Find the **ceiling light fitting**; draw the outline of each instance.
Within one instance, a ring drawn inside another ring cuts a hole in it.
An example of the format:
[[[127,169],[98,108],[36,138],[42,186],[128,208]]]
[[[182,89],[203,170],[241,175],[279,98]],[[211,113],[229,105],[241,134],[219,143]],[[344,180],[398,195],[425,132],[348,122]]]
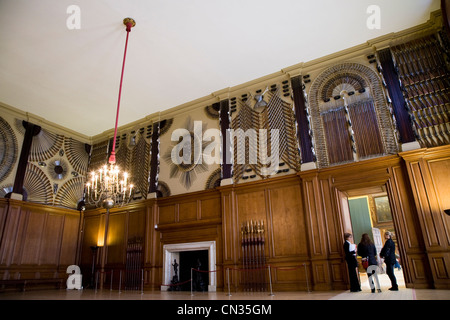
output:
[[[108,210],[116,205],[121,206],[131,201],[133,194],[133,184],[130,183],[130,177],[127,172],[121,172],[120,168],[116,165],[115,151],[119,113],[123,79],[129,34],[131,30],[136,24],[134,19],[130,18],[124,18],[123,23],[126,27],[126,38],[120,82],[114,134],[111,153],[108,162],[110,166],[106,165],[95,171],[91,172],[91,176],[90,181],[86,183],[87,192],[85,200],[87,204],[96,205],[97,207],[102,206]]]

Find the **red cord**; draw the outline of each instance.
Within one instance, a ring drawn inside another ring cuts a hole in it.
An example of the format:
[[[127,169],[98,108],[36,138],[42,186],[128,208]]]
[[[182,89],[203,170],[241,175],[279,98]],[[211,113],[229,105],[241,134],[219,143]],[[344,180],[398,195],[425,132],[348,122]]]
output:
[[[120,81],[117,109],[115,127],[113,143],[111,154],[109,159],[109,163],[111,164],[115,164],[116,160],[115,159],[115,149],[117,133],[118,122],[120,106],[121,95],[123,78],[125,63],[127,49],[129,32],[131,31],[131,24],[127,24],[127,28],[126,29],[127,33],[125,47],[123,60],[122,71]]]

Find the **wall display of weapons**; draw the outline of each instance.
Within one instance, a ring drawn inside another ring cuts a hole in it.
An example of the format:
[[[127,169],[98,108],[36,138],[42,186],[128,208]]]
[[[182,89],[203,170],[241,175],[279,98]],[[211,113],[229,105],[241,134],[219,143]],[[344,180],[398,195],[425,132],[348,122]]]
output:
[[[123,170],[129,173],[135,186],[132,202],[146,199],[149,191],[150,174],[152,169],[151,156],[151,150],[153,142],[153,135],[157,135],[157,139],[161,135],[167,132],[171,125],[172,119],[162,121],[154,128],[155,122],[151,121],[139,124],[134,127],[125,129],[118,134],[116,144],[116,164]],[[106,165],[112,148],[112,138],[92,144],[88,172],[96,170]],[[159,154],[157,154],[156,161],[159,162]],[[156,150],[159,152],[159,145]],[[156,127],[158,131],[154,132]],[[156,168],[158,163],[154,164]]]
[[[124,281],[125,283],[125,290],[138,290],[141,285],[142,276],[141,278],[143,255],[143,247],[144,245],[142,237],[135,237],[128,240],[126,251],[126,264]]]
[[[450,91],[450,75],[448,67],[448,51],[441,45],[442,37],[446,36],[442,33],[429,35],[391,48],[403,92],[415,129],[418,141],[422,147],[431,147],[438,146],[450,143],[450,101],[449,97]]]
[[[0,199],[13,192],[18,167],[23,166],[19,169],[24,172],[22,189],[24,201],[75,209],[83,196],[83,188],[89,157],[88,150],[86,144],[75,139],[38,126],[33,136],[28,150],[29,154],[27,161],[19,165],[19,155],[23,152],[24,138],[26,130],[25,124],[28,122],[23,119],[5,114],[0,118],[0,150],[4,151],[0,158]]]
[[[265,236],[264,221],[254,221],[253,220],[242,223],[241,228],[242,267],[241,282],[244,291],[258,292],[259,291],[265,291],[267,283],[268,283],[266,275],[267,274],[265,265],[266,261],[265,254]]]
[[[383,88],[382,80],[378,75],[374,66],[365,61],[356,60],[343,63],[336,64],[320,72],[314,79],[308,93],[308,105],[310,117],[311,133],[313,138],[318,167],[326,167],[332,165],[337,165],[390,154],[395,154],[398,150],[395,125],[395,121],[392,117],[386,93]]]
[[[234,157],[233,168],[233,177],[236,182],[254,179],[258,177],[262,179],[267,178],[263,173],[263,169],[268,167],[261,159],[260,130],[266,130],[267,134],[267,144],[264,150],[267,154],[271,149],[272,138],[270,130],[278,130],[279,134],[278,139],[279,165],[277,171],[273,174],[290,173],[300,171],[300,152],[296,135],[296,128],[295,115],[293,109],[293,103],[290,97],[290,88],[287,80],[281,83],[274,84],[264,90],[257,90],[255,94],[243,94],[236,105],[236,97],[231,98],[231,127],[234,131],[237,139],[233,144],[233,153]],[[244,135],[253,129],[258,140],[254,144],[245,139]],[[245,155],[245,161],[243,164],[238,158],[239,155]],[[277,159],[272,159],[273,155],[271,153],[270,158],[272,162]],[[256,157],[256,161],[251,161],[252,157]],[[245,143],[239,143],[239,141],[245,141]]]

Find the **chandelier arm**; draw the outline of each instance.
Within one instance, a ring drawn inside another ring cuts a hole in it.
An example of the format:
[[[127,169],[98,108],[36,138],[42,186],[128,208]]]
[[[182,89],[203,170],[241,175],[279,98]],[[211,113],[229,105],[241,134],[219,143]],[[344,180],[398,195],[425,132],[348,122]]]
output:
[[[117,134],[118,121],[120,108],[120,104],[122,88],[123,78],[127,49],[129,34],[131,30],[131,26],[127,23],[126,33],[127,31],[125,46],[123,60],[121,75],[120,82],[118,98],[115,127],[114,134],[112,149],[111,154],[109,159],[109,163],[114,164],[115,164],[116,160],[115,159],[115,149]]]

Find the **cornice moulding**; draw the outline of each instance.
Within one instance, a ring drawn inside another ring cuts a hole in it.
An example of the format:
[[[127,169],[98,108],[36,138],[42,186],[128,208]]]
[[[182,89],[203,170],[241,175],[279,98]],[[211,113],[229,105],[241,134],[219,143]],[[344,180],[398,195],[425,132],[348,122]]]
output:
[[[0,102],[0,109],[2,109],[2,113],[5,112],[12,116],[26,121],[42,127],[43,128],[58,134],[64,135],[66,137],[72,138],[79,141],[84,143],[91,144],[92,142],[92,137],[87,136],[78,132],[71,130],[62,126],[49,121],[43,118],[32,113],[26,112],[11,106],[4,103]]]

